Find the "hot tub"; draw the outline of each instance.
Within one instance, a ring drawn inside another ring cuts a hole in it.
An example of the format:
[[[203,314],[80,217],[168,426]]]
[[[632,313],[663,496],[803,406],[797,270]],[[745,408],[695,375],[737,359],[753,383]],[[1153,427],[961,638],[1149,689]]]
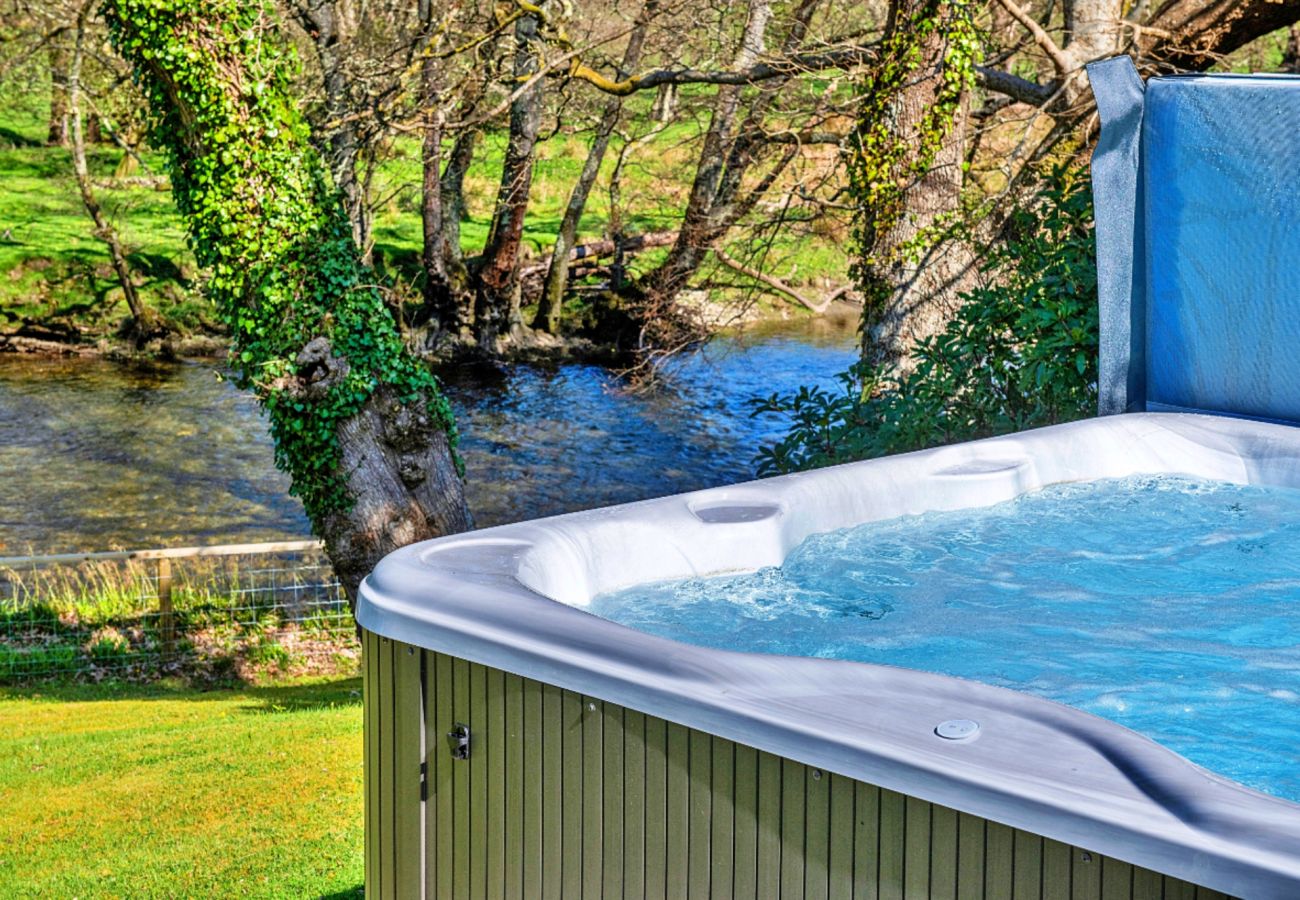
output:
[[[987,506],[1054,483],[1162,473],[1241,483],[1300,488],[1300,402],[1291,332],[1300,330],[1300,159],[1281,141],[1250,140],[1265,124],[1300,123],[1300,80],[1276,78],[1169,78],[1143,85],[1124,58],[1090,70],[1106,126],[1094,169],[1098,208],[1102,325],[1101,418],[939,449],[455,536],[405,548],[386,558],[363,584],[357,614],[365,644],[367,896],[1145,898],[1300,897],[1300,805],[1236,785],[1109,721],[1027,694],[956,678],[887,666],[710,649],[659,638],[589,615],[583,608],[595,595],[644,582],[770,567],[811,534],[906,514]],[[1208,214],[1221,226],[1217,246],[1203,223]]]

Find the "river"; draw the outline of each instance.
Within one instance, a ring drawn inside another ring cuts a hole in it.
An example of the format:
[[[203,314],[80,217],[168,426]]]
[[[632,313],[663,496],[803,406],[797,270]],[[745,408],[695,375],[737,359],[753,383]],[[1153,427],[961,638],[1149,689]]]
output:
[[[45,553],[250,541],[305,536],[309,530],[301,505],[287,493],[288,481],[272,464],[272,446],[255,401],[220,378],[213,361],[141,366],[94,359],[54,359],[0,356],[0,554]],[[817,320],[794,325],[768,326],[714,340],[704,351],[673,363],[667,385],[652,393],[629,393],[607,370],[584,364],[463,369],[442,374],[461,428],[468,497],[477,525],[484,526],[751,479],[753,455],[760,444],[781,432],[781,422],[749,416],[750,398],[813,383],[828,387],[855,356],[853,327]]]

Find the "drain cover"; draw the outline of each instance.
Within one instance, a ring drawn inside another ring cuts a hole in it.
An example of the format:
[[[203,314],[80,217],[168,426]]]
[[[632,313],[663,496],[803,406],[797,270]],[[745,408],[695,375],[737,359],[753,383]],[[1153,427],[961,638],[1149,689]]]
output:
[[[934,730],[935,734],[941,738],[954,741],[972,740],[979,732],[980,727],[978,722],[967,719],[954,719],[945,721],[936,726]]]

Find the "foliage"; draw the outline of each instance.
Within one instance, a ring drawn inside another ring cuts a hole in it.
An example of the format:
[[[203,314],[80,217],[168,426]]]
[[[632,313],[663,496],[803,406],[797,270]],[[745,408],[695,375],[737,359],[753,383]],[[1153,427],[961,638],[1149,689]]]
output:
[[[852,271],[868,310],[881,306],[894,287],[885,273],[890,265],[901,260],[919,258],[939,235],[924,233],[906,244],[878,249],[876,239],[899,224],[906,211],[906,190],[930,170],[952,127],[963,96],[973,85],[975,65],[981,52],[981,40],[974,22],[974,8],[970,0],[922,0],[909,4],[899,2],[896,14],[906,19],[893,24],[881,41],[878,63],[869,70],[860,87],[859,128],[855,131],[848,156],[849,193],[857,210],[853,227],[853,241],[858,250]],[[926,47],[937,39],[944,42],[937,92],[919,126],[915,141],[898,135],[896,105],[901,93],[924,68]]]
[[[166,683],[136,685],[113,682],[0,690],[0,839],[8,849],[0,863],[0,897],[308,897],[358,895],[363,866],[361,683],[351,678],[280,681],[261,686],[203,690]]]
[[[275,30],[273,12],[262,4],[225,0],[110,0],[105,9],[115,47],[132,65],[153,113],[153,142],[166,151],[175,200],[186,221],[196,260],[210,272],[208,288],[233,339],[231,360],[241,386],[253,388],[270,415],[278,465],[292,476],[292,488],[315,522],[350,503],[339,467],[338,426],[358,413],[380,384],[390,386],[403,404],[425,404],[432,418],[454,438],[453,415],[432,374],[404,351],[395,323],[352,242],[351,229],[293,96],[294,56]],[[318,337],[327,341],[337,379],[311,385],[319,370],[308,370],[297,360],[304,347]]]
[[[778,413],[793,419],[786,436],[761,450],[755,462],[763,475],[801,470],[1066,421],[1090,415],[1095,407],[1098,328],[1091,196],[1084,178],[1077,170],[1053,169],[1033,201],[1015,211],[1003,240],[990,250],[983,285],[963,296],[964,304],[943,332],[920,345],[914,372],[894,382],[883,371],[861,363],[839,376],[844,389],[839,394],[813,388],[756,402],[755,414]]]

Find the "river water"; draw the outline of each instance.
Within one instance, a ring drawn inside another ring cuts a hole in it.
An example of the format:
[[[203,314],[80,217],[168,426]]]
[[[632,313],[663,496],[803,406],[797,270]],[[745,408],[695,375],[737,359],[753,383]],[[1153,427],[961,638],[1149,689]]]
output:
[[[147,367],[84,359],[38,359],[0,356],[0,555],[255,541],[306,536],[309,530],[301,505],[287,493],[288,479],[273,467],[272,446],[257,406],[248,395],[219,379],[212,361]],[[817,320],[724,337],[672,365],[668,385],[650,394],[629,394],[616,377],[596,366],[573,364],[545,368],[513,364],[503,370],[465,369],[442,373],[462,431],[468,498],[478,526],[485,526],[744,480],[752,477],[752,457],[762,442],[781,433],[781,422],[749,417],[749,399],[814,383],[829,387],[856,356],[853,328]]]

